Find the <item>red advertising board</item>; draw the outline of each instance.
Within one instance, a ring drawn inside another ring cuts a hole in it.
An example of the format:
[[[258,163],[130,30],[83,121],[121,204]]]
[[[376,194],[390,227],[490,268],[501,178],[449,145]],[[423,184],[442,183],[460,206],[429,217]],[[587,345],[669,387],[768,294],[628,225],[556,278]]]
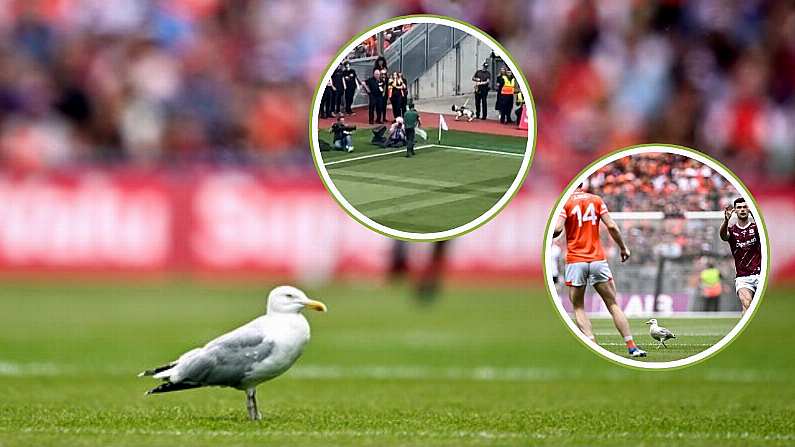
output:
[[[314,176],[275,180],[261,174],[236,170],[189,174],[116,172],[89,170],[66,174],[20,178],[0,177],[0,272],[192,272],[200,274],[231,274],[240,273],[302,277],[357,276],[378,274],[386,271],[395,242],[354,223],[329,196]],[[541,242],[547,214],[557,198],[551,193],[535,193],[528,186],[490,223],[450,244],[448,267],[453,274],[523,277],[540,272],[541,265]],[[795,241],[782,233],[795,218],[795,199],[790,191],[759,196],[772,241],[774,270],[786,275],[795,271]],[[421,258],[428,244],[410,244]]]

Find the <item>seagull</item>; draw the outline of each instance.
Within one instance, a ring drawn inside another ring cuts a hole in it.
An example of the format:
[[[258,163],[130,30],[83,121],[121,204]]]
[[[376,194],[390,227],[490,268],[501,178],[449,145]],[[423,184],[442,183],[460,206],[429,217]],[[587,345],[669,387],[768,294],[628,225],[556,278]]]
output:
[[[664,327],[658,326],[658,321],[653,318],[644,323],[650,325],[649,333],[652,338],[660,342],[658,350],[660,345],[667,348],[665,344],[665,340],[676,338],[676,337],[671,331]]]
[[[203,346],[184,353],[176,360],[165,365],[141,372],[138,377],[151,376],[165,382],[145,393],[149,395],[209,386],[230,387],[245,391],[250,420],[260,420],[262,416],[257,408],[256,388],[259,384],[272,379],[287,371],[299,357],[310,338],[310,326],[300,311],[305,308],[326,312],[326,304],[310,299],[300,290],[291,286],[280,286],[273,289],[268,296],[266,314],[232,331],[218,337]]]

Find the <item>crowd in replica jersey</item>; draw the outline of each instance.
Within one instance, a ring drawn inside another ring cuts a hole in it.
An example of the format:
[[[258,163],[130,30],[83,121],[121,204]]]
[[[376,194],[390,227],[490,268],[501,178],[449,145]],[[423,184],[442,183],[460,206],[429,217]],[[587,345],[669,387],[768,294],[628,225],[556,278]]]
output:
[[[651,153],[622,158],[600,169],[586,181],[586,189],[602,198],[610,212],[663,211],[667,218],[659,220],[622,220],[618,222],[629,246],[646,248],[642,250],[633,250],[633,256],[628,262],[634,265],[655,265],[662,254],[671,259],[696,259],[702,257],[717,259],[730,259],[729,247],[720,240],[718,233],[719,221],[686,219],[680,218],[685,211],[720,211],[738,195],[735,188],[714,170],[696,160],[674,154]],[[613,250],[612,244],[605,244],[606,249]],[[726,264],[727,272],[731,264]]]
[[[711,211],[722,210],[737,194],[736,189],[719,174],[709,167],[695,160],[676,154],[653,153],[622,158],[598,170],[589,180],[589,190],[601,196],[611,211],[662,211],[669,215],[681,214],[686,211]]]

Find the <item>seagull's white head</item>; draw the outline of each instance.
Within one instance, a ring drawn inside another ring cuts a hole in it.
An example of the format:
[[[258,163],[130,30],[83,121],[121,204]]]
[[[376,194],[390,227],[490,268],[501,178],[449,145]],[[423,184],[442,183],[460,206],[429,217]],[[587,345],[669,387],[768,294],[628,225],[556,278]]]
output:
[[[280,286],[273,289],[269,295],[267,305],[267,313],[299,313],[304,307],[323,312],[327,310],[326,305],[319,301],[313,300],[307,297],[305,293],[299,289],[291,286]]]
[[[644,323],[646,324],[653,325],[657,325],[658,323],[656,319],[653,318]]]

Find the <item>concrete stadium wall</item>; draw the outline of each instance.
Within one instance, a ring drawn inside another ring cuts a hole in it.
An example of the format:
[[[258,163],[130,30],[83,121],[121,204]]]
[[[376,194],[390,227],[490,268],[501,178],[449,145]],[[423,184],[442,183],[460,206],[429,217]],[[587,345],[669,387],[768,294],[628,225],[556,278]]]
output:
[[[470,34],[440,60],[432,66],[418,79],[416,89],[413,93],[416,99],[425,99],[449,96],[459,94],[467,94],[473,91],[471,78],[489,56],[492,50],[489,46]]]

